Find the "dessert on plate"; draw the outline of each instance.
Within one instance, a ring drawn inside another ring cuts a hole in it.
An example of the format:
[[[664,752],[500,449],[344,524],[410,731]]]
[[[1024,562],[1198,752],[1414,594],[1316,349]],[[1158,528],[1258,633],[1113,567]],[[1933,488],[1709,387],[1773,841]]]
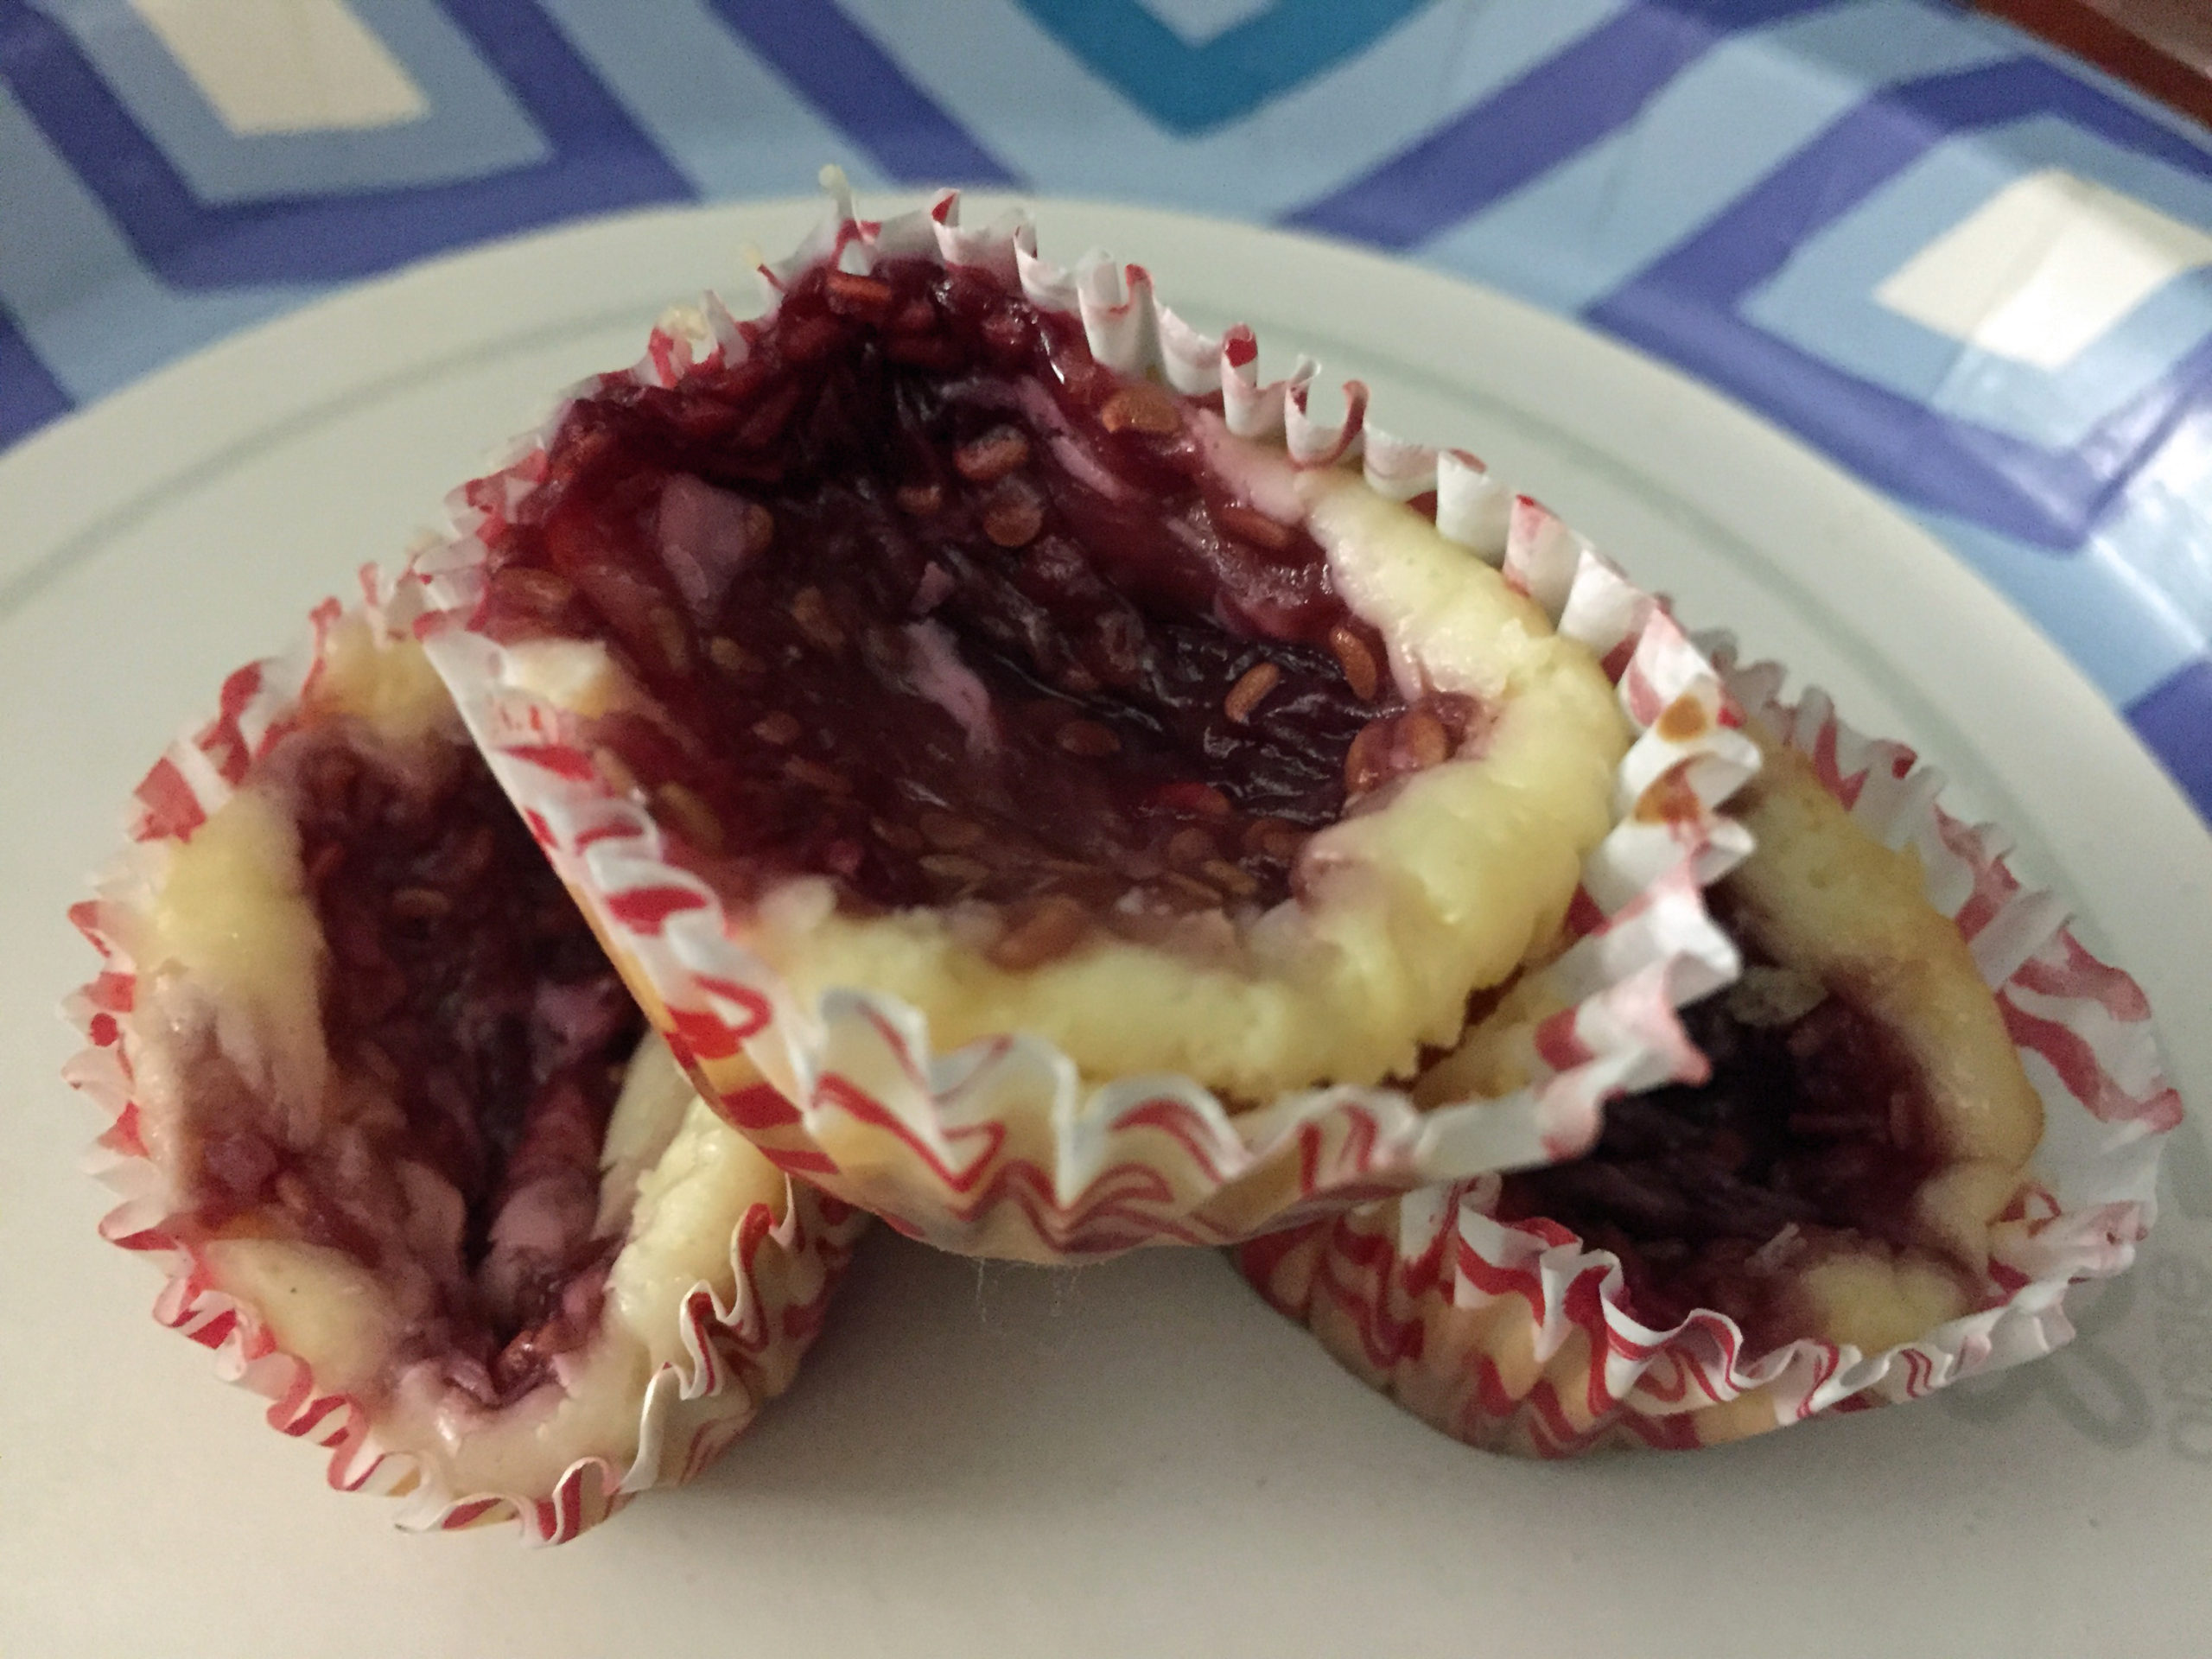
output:
[[[407,1495],[410,1523],[570,1538],[644,1490],[696,1474],[792,1379],[868,1212],[950,1249],[1054,1262],[1156,1243],[1236,1244],[1251,1280],[1354,1371],[1462,1440],[1554,1456],[1612,1445],[1696,1446],[1913,1395],[2063,1342],[2066,1284],[2124,1267],[2147,1224],[2158,1133],[2177,1119],[2133,984],[2090,956],[1898,746],[1869,741],[1684,636],[1662,603],[1466,454],[1403,443],[1373,426],[1357,382],[1333,422],[1314,413],[1313,366],[1263,382],[1249,330],[1205,337],[1155,302],[1141,270],[1048,264],[1025,221],[966,231],[953,198],[880,225],[841,211],[770,280],[767,314],[740,322],[715,300],[664,319],[636,368],[584,383],[499,470],[455,492],[449,529],[357,610],[321,609],[308,652],[232,676],[218,717],[148,775],[130,853],[77,918],[109,961],[73,1007],[91,1044],[72,1077],[111,1111],[111,1236],[168,1266],[159,1313],[271,1401],[271,1423],[329,1447],[333,1484]]]
[[[1987,840],[1933,805],[1936,779],[1897,745],[1866,745],[1841,728],[1816,695],[1796,709],[1775,702],[1776,675],[1758,670],[1738,677],[1765,764],[1732,802],[1758,849],[1709,892],[1709,906],[1744,954],[1741,978],[1684,1013],[1710,1075],[1611,1101],[1601,1137],[1585,1156],[1435,1192],[1247,1246],[1247,1274],[1349,1367],[1448,1433],[1485,1446],[1555,1455],[1617,1443],[1689,1446],[1754,1433],[1817,1411],[1903,1398],[2065,1340],[2057,1300],[2070,1277],[2119,1270],[2147,1224],[2152,1138],[2178,1114],[2157,1067],[2140,994],[2080,948],[2048,895],[2019,890]],[[1525,1061],[1525,1021],[1483,1028],[1426,1072],[1415,1092],[1499,1087]],[[1543,996],[1536,973],[1505,999]]]
[[[787,1167],[948,1248],[1049,1258],[1160,1240],[1220,1242],[1319,1202],[1497,1165],[1565,1132],[1541,1089],[1439,1129],[1403,1094],[1425,1052],[1458,1041],[1474,998],[1562,942],[1590,864],[1638,797],[1624,781],[1673,768],[1683,812],[1664,865],[1715,834],[1712,806],[1752,763],[1717,718],[1709,671],[1650,605],[1597,642],[1574,631],[1579,544],[1465,459],[1401,444],[1366,427],[1362,392],[1333,429],[1308,416],[1306,377],[1262,387],[1249,334],[1206,340],[1154,304],[1140,272],[1125,296],[1044,264],[1025,226],[964,232],[948,195],[930,213],[874,226],[844,214],[772,276],[772,312],[741,324],[716,304],[664,326],[639,369],[581,386],[509,467],[459,493],[454,534],[417,561],[435,610],[423,637],[500,777],[531,813],[646,1008],[711,1097]],[[1611,1028],[1601,1070],[1673,1064],[1662,1018]],[[1516,582],[1515,535],[1571,554],[1545,590]],[[1618,575],[1593,562],[1579,607],[1618,619]],[[1692,731],[1649,735],[1669,702],[1702,711]],[[1662,958],[1704,946],[1693,919]]]
[[[477,753],[422,652],[371,596],[366,609],[323,608],[305,662],[253,665],[231,678],[218,720],[168,755],[143,784],[132,852],[78,918],[108,962],[76,1009],[92,1043],[73,1077],[116,1115],[104,1143],[127,1202],[107,1220],[111,1237],[165,1259],[171,1278],[157,1310],[274,1401],[272,1423],[331,1446],[334,1484],[410,1493],[413,1523],[451,1527],[516,1516],[535,1539],[569,1537],[642,1488],[693,1475],[791,1379],[863,1218],[788,1179],[706,1107],[636,1008],[591,931]]]

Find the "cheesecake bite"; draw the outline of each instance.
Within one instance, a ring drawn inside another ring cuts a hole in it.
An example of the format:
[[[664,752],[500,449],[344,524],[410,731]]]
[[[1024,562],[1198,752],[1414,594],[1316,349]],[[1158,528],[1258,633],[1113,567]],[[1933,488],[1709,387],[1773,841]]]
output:
[[[2179,1121],[2179,1101],[2160,1074],[2147,1008],[2133,983],[2081,946],[2051,895],[2023,886],[2004,862],[1996,836],[1948,817],[1908,749],[1854,735],[1815,694],[1794,708],[1777,700],[1783,671],[1768,664],[1727,672],[1764,764],[1731,802],[1758,849],[1713,888],[1708,908],[1741,952],[1741,977],[1684,1014],[1710,1075],[1630,1092],[1608,1103],[1601,1130],[1577,1157],[1434,1187],[1249,1243],[1239,1260],[1251,1282],[1349,1369],[1448,1435],[1484,1448],[1555,1458],[1611,1447],[1694,1448],[1763,1432],[1813,1415],[1913,1399],[1961,1378],[2046,1353],[2072,1334],[2057,1309],[2069,1283],[2124,1270],[2148,1226],[2158,1135]],[[1423,1090],[1505,1087],[1536,1058],[1556,964],[1523,973],[1461,1046],[1423,1076]]]
[[[142,792],[149,810],[137,894],[96,906],[90,931],[130,973],[128,1007],[100,1030],[127,1069],[130,1100],[110,1143],[143,1160],[154,1217],[131,1237],[187,1262],[192,1295],[233,1301],[252,1338],[304,1366],[316,1397],[342,1403],[375,1456],[410,1459],[419,1481],[455,1500],[487,1497],[531,1517],[588,1462],[598,1465],[594,1501],[690,1471],[790,1380],[857,1224],[839,1205],[799,1190],[707,1108],[633,1003],[582,915],[475,751],[420,649],[353,617],[328,622],[303,694],[243,765],[232,789],[190,791],[189,766],[165,762]]]
[[[793,1173],[942,1249],[1051,1262],[1160,1243],[1217,1245],[1379,1194],[1522,1163],[1590,1132],[1600,1098],[1695,1064],[1671,1008],[1732,959],[1702,914],[1697,871],[1729,835],[1719,805],[1756,760],[1723,724],[1716,672],[1656,602],[1535,503],[1512,496],[1471,456],[1391,438],[1354,382],[1333,425],[1309,405],[1313,365],[1263,384],[1250,330],[1203,337],[1157,302],[1141,269],[1051,265],[1025,219],[963,230],[950,192],[923,212],[873,222],[838,209],[769,280],[770,309],[741,322],[713,296],[664,315],[636,365],[580,384],[494,472],[453,493],[447,526],[411,563],[425,652],[639,1002],[727,1119]],[[1577,950],[1583,1043],[1509,1096],[1417,1103],[1409,1084],[1523,962]]]
[[[1740,981],[1684,1013],[1688,1032],[1712,1065],[1710,1079],[1621,1097],[1608,1104],[1602,1138],[1586,1156],[1504,1177],[1493,1211],[1502,1223],[1553,1223],[1621,1260],[1626,1309],[1653,1330],[1672,1329],[1700,1307],[1728,1314],[1760,1351],[1807,1337],[1873,1351],[1895,1346],[2002,1295],[1989,1272],[1989,1228],[2018,1197],[2042,1130],[2042,1106],[1959,929],[1927,901],[1918,857],[1878,842],[1823,786],[1804,757],[1753,726],[1765,764],[1732,803],[1758,850],[1713,891],[1710,908],[1745,956]],[[1449,1093],[1489,1059],[1479,1040],[1438,1066],[1422,1086]]]
[[[472,629],[504,648],[506,681],[557,708],[605,786],[651,812],[673,861],[710,884],[732,934],[807,999],[849,985],[897,996],[924,1013],[940,1050],[1017,1031],[1046,1038],[1090,1079],[1178,1072],[1244,1104],[1313,1084],[1382,1083],[1459,1031],[1469,993],[1497,982],[1560,925],[1584,855],[1609,828],[1611,774],[1633,734],[1597,661],[1479,558],[1344,468],[1294,467],[1281,448],[1231,435],[1217,393],[1190,397],[1099,364],[1076,316],[1042,308],[985,270],[914,257],[801,270],[743,345],[663,386],[611,378],[568,406],[529,495],[492,524]]]

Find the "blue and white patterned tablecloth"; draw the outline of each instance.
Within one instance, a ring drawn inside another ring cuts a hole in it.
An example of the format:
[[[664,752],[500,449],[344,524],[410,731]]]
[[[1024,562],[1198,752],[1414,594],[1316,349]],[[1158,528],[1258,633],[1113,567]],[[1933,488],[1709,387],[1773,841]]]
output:
[[[805,193],[825,157],[868,186],[986,182],[1268,219],[1395,250],[1572,315],[1689,371],[1792,429],[1904,505],[2051,633],[2212,816],[2212,137],[2007,29],[1925,0],[0,0],[0,447],[198,346],[422,255],[637,204]]]

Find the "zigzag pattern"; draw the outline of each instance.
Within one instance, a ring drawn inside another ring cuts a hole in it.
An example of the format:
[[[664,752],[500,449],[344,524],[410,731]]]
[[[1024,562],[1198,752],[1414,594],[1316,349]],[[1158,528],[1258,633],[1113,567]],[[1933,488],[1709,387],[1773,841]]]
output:
[[[281,42],[229,42],[236,64],[177,24],[161,35],[131,8],[0,0],[0,219],[41,230],[0,246],[0,445],[18,440],[181,353],[353,280],[429,254],[617,207],[802,192],[823,159],[842,160],[863,185],[989,183],[1262,218],[1391,248],[1567,312],[1715,384],[1832,455],[1992,564],[2058,560],[2123,626],[2071,630],[2067,604],[2024,581],[2012,596],[2047,624],[2206,810],[2212,812],[2212,601],[2161,584],[2164,525],[2180,509],[2161,467],[2212,409],[2212,284],[2194,275],[2188,237],[2212,227],[2212,147],[2086,71],[2063,67],[2004,29],[1929,0],[1278,0],[1222,27],[1192,24],[1170,0],[984,0],[949,29],[930,10],[885,0],[674,0],[645,21],[605,0],[306,0],[330,86],[362,88],[322,111],[297,89],[317,77]],[[2024,365],[1896,311],[1875,290],[2014,186],[2056,173],[2139,205],[2171,226],[2169,276],[2059,368]]]

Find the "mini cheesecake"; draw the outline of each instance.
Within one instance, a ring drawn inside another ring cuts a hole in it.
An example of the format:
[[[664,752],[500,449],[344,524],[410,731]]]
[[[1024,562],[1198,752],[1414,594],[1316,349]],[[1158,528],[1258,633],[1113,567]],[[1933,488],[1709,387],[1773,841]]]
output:
[[[659,387],[612,384],[570,404],[547,447],[543,480],[492,542],[476,629],[506,646],[511,678],[571,714],[607,785],[651,810],[677,861],[712,884],[734,937],[808,999],[842,985],[888,992],[922,1011],[940,1048],[1017,1030],[1047,1038],[1090,1079],[1180,1072],[1236,1102],[1262,1103],[1290,1089],[1408,1077],[1420,1049],[1458,1033],[1469,993],[1495,983],[1560,925],[1585,855],[1608,829],[1610,779],[1632,734],[1596,660],[1478,557],[1342,468],[1306,469],[1228,430],[1220,404],[1102,367],[1074,317],[1042,309],[985,272],[910,257],[857,274],[820,263],[792,279],[743,360]]]
[[[875,224],[838,214],[770,279],[769,312],[741,323],[713,299],[665,316],[639,365],[579,385],[499,470],[454,493],[447,533],[417,556],[425,649],[649,1015],[731,1122],[807,1179],[946,1249],[1052,1261],[1152,1243],[1223,1243],[1310,1211],[1527,1160],[1587,1128],[1604,1090],[1660,1079],[1686,1054],[1662,981],[1710,939],[1688,877],[1637,946],[1584,953],[1586,1046],[1518,1098],[1423,1116],[1408,1087],[1481,1001],[1726,838],[1714,809],[1756,759],[1721,722],[1716,677],[1663,611],[1534,503],[1511,498],[1471,456],[1401,442],[1368,424],[1360,388],[1333,429],[1307,411],[1311,366],[1262,385],[1249,329],[1207,340],[1159,306],[1135,266],[1123,298],[1040,260],[1027,224],[963,232],[949,194],[928,212]],[[1669,810],[1613,845],[1655,789]]]
[[[1824,1409],[1911,1398],[1974,1370],[2044,1352],[2070,1333],[2052,1309],[2069,1280],[2119,1271],[2147,1224],[2151,1170],[2141,1141],[2179,1116],[2158,1070],[2140,993],[2074,941],[2050,896],[2021,887],[1980,835],[1945,817],[1906,750],[1854,738],[1815,699],[1798,710],[1771,701],[1777,670],[1737,676],[1764,767],[1730,802],[1758,849],[1708,893],[1708,906],[1744,958],[1740,978],[1683,1013],[1708,1074],[1611,1100],[1595,1141],[1575,1158],[1440,1187],[1248,1243],[1240,1257],[1248,1278],[1349,1368],[1448,1434],[1489,1448],[1562,1456],[1606,1446],[1696,1446],[1771,1428]],[[1530,1037],[1556,995],[1535,966],[1418,1085],[1431,1098],[1508,1087],[1535,1061]],[[2068,1118],[2056,1150],[2045,1139],[2046,1109]]]
[[[1501,1222],[1549,1222],[1621,1258],[1629,1312],[1655,1331],[1674,1328],[1700,1307],[1728,1314],[1758,1350],[1808,1337],[1872,1352],[1907,1342],[2001,1295],[1989,1273],[1989,1228],[2018,1197],[2043,1128],[2043,1108],[1959,928],[1928,902],[1918,856],[1877,842],[1824,787],[1805,758],[1753,722],[1764,766],[1731,803],[1758,849],[1711,893],[1710,907],[1745,957],[1743,978],[1684,1014],[1689,1034],[1713,1065],[1711,1078],[1612,1101],[1599,1144],[1583,1158],[1505,1177],[1493,1209]],[[1478,1039],[1432,1069],[1421,1087],[1446,1098],[1487,1077],[1499,1061],[1495,1045]]]
[[[130,1102],[111,1143],[136,1155],[135,1242],[181,1256],[194,1299],[227,1298],[254,1337],[304,1366],[316,1395],[346,1402],[378,1454],[411,1460],[418,1481],[455,1499],[489,1495],[519,1509],[545,1502],[586,1459],[603,1465],[606,1494],[689,1473],[696,1450],[722,1442],[791,1377],[858,1224],[842,1207],[797,1187],[704,1105],[632,1001],[588,925],[475,751],[420,649],[354,617],[327,620],[300,701],[276,716],[248,763],[222,725],[151,779],[136,893],[94,906],[93,935],[131,977],[126,1008],[99,1030],[127,1068]],[[228,761],[235,787],[208,785],[206,768]],[[180,810],[193,772],[200,797]]]

